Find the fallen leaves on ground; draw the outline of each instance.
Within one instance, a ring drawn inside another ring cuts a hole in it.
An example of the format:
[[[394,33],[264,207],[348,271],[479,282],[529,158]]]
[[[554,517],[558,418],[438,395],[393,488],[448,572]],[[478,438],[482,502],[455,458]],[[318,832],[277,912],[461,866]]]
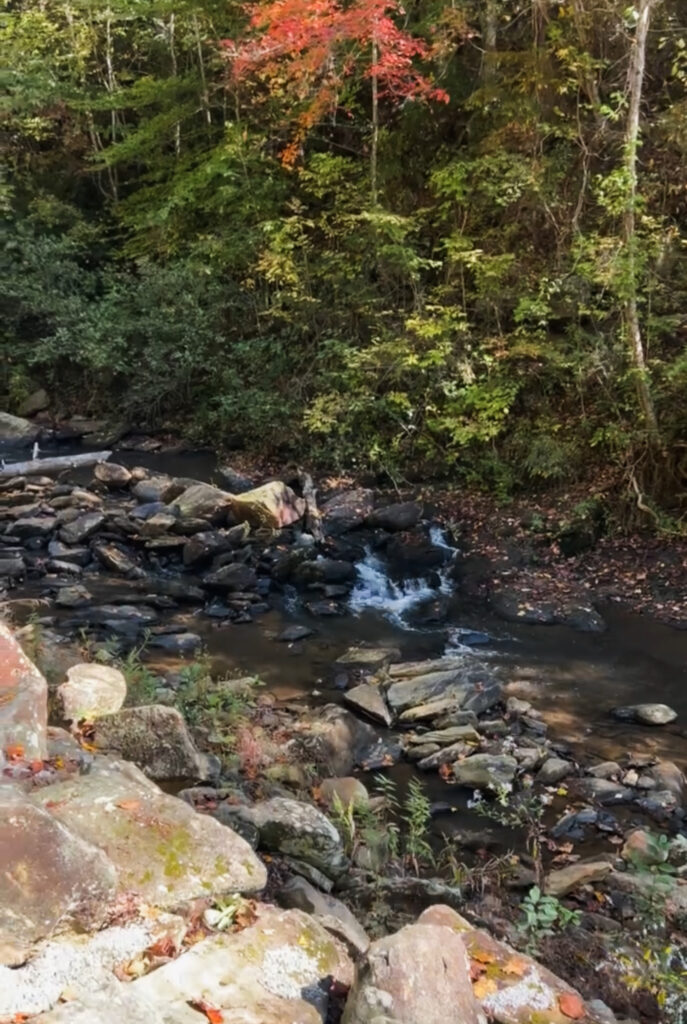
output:
[[[559,1008],[562,1013],[569,1018],[577,1020],[585,1016],[586,1012],[584,1003],[580,996],[573,992],[567,992],[560,995],[558,999]]]
[[[481,976],[473,985],[473,990],[474,996],[478,999],[482,999],[498,991],[498,986],[494,980],[485,976]]]
[[[224,1024],[225,1019],[221,1010],[210,1006],[207,1002],[201,1000],[199,1001],[192,1001],[189,1005],[193,1008],[205,1014],[210,1024]]]

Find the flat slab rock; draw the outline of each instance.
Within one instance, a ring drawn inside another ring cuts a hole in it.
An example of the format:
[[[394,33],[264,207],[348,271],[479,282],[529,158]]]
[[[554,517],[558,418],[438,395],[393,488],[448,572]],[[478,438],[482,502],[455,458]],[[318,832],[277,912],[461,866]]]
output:
[[[329,991],[333,982],[346,987],[353,983],[354,968],[342,945],[314,920],[298,910],[282,910],[260,905],[256,922],[243,930],[232,934],[222,933],[200,942],[180,957],[131,984],[132,992],[159,1006],[201,999],[223,1012],[225,1021],[239,1024],[320,1024],[326,1015]]]
[[[343,698],[345,703],[351,706],[389,727],[392,723],[393,717],[386,703],[383,693],[379,687],[367,683],[363,683],[345,692]]]
[[[8,627],[0,622],[0,756],[9,749],[15,748],[16,753],[20,747],[23,755],[30,760],[44,760],[47,755],[47,683],[42,675],[26,655]]]
[[[393,672],[393,681],[386,693],[388,704],[397,713],[440,699],[449,700],[452,707],[469,709],[478,713],[487,709],[499,700],[501,692],[500,686],[489,668],[478,663],[472,658],[455,659],[452,667],[435,669],[432,662],[427,662],[427,671],[415,673],[413,665],[413,674],[403,678],[400,672]]]
[[[103,908],[115,894],[117,872],[109,859],[100,849],[71,832],[67,827],[8,785],[0,785],[0,956],[0,964],[20,964],[34,943],[57,929],[77,924],[85,927],[102,924]]]
[[[161,908],[198,897],[237,892],[250,893],[260,891],[266,883],[266,870],[249,845],[233,831],[207,816],[198,815],[184,802],[163,793],[134,766],[128,763],[97,759],[89,774],[33,792],[30,799],[38,807],[46,810],[73,833],[105,852],[116,868],[119,892],[134,891]]]

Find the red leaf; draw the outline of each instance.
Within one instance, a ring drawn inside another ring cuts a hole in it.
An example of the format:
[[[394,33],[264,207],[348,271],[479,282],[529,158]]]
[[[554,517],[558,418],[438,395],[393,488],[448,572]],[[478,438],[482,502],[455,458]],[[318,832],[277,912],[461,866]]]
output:
[[[581,998],[577,993],[571,992],[567,992],[559,995],[558,1002],[560,1011],[566,1016],[575,1020],[580,1019],[585,1016],[586,1012],[585,1006]]]
[[[194,1008],[205,1014],[210,1024],[224,1024],[224,1016],[222,1011],[212,1007],[204,1001],[200,1000],[198,1001],[193,1001],[189,1004]]]

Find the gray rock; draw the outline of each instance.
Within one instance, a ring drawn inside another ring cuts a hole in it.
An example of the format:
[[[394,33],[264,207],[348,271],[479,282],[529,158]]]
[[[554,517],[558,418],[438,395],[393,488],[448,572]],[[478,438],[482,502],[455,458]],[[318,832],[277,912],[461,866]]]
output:
[[[327,775],[348,776],[354,767],[373,768],[394,763],[400,757],[400,746],[396,741],[389,742],[379,736],[377,730],[345,709],[335,705],[328,705],[312,714],[304,724],[307,730],[301,737],[305,758],[313,760]]]
[[[11,748],[21,749],[28,760],[44,760],[47,755],[47,681],[26,655],[8,627],[0,621],[0,751],[4,752]]]
[[[616,718],[622,721],[634,721],[648,725],[665,725],[677,719],[677,712],[665,704],[655,703],[644,703],[625,707],[619,707],[612,710],[611,714]]]
[[[327,533],[336,536],[363,525],[367,517],[373,510],[373,493],[370,489],[359,488],[336,495],[325,502],[321,509],[324,521],[324,526]]]
[[[282,642],[291,643],[299,641],[313,635],[314,631],[311,627],[295,624],[286,628],[276,637],[277,641]]]
[[[84,567],[91,561],[91,550],[87,547],[73,547],[65,544],[57,539],[52,539],[48,545],[48,553],[52,559],[58,560],[62,562],[70,563],[79,567]]]
[[[4,439],[18,441],[29,443],[37,438],[41,431],[40,426],[21,417],[15,416],[5,412],[0,412],[0,439]]]
[[[381,668],[400,657],[400,652],[398,648],[389,648],[385,647],[371,648],[361,646],[348,648],[344,653],[337,658],[335,663],[345,668],[360,669],[373,672]]]
[[[550,757],[543,763],[536,776],[536,781],[545,785],[553,785],[559,782],[571,774],[574,766],[569,762],[557,757]]]
[[[63,524],[60,530],[60,539],[67,544],[79,544],[101,529],[107,519],[104,514],[100,512],[92,512],[81,516],[68,523]]]
[[[49,408],[50,402],[47,392],[44,388],[39,388],[26,397],[18,409],[19,417],[30,417]]]
[[[148,639],[148,646],[166,651],[173,654],[189,654],[198,651],[202,645],[202,640],[200,635],[187,631],[171,633],[152,634]]]
[[[25,540],[36,537],[42,538],[47,537],[52,533],[56,526],[57,522],[55,517],[43,516],[30,516],[25,518],[21,518],[15,521],[11,528],[11,534],[21,540]]]
[[[260,846],[270,852],[285,854],[312,865],[332,879],[340,877],[348,865],[340,835],[332,823],[314,806],[291,799],[277,797],[258,803],[243,814],[257,826],[260,834]]]
[[[464,757],[470,753],[471,749],[465,741],[458,741],[447,746],[442,747],[435,743],[429,743],[421,744],[407,752],[409,759],[416,760],[418,750],[423,752],[418,761],[418,768],[424,771],[436,769],[444,764],[448,764]]]
[[[591,861],[581,861],[551,872],[547,876],[544,883],[544,891],[548,894],[559,897],[583,885],[603,880],[612,870],[612,862],[605,860],[593,860]]]
[[[311,916],[326,929],[342,939],[358,954],[365,954],[370,946],[370,939],[362,926],[348,908],[339,900],[318,890],[305,879],[295,876],[283,885],[277,895],[278,902],[285,908],[301,910]]]
[[[96,480],[111,489],[119,489],[127,487],[130,483],[132,479],[131,473],[126,467],[110,462],[100,462],[94,468],[94,476]]]
[[[174,508],[182,520],[195,519],[210,520],[229,507],[232,496],[227,492],[208,484],[198,483],[187,488],[174,499]]]
[[[215,766],[208,757],[197,750],[182,715],[174,708],[158,704],[123,709],[109,714],[98,715],[95,730],[95,744],[97,749],[118,755],[135,764],[150,778],[157,780],[191,779],[201,781],[211,780],[216,776]]]
[[[130,575],[140,573],[141,571],[131,554],[120,547],[112,543],[98,543],[93,545],[93,552],[100,563],[106,568],[114,572],[124,575]]]
[[[518,768],[518,763],[515,758],[507,755],[486,754],[475,754],[465,760],[456,762],[453,767],[455,780],[458,785],[476,788],[488,788],[496,790],[501,786],[508,786],[514,778]]]
[[[296,582],[303,585],[314,583],[339,583],[352,582],[355,578],[355,569],[352,563],[343,560],[320,557],[316,559],[301,562],[293,575]]]
[[[90,722],[101,716],[119,711],[125,701],[127,693],[126,679],[121,671],[114,667],[96,663],[80,663],[67,669],[67,680],[57,690],[63,706],[64,720],[77,722],[84,719]]]
[[[478,664],[471,658],[466,658],[458,668],[429,672],[425,675],[415,675],[409,678],[394,681],[387,691],[387,702],[396,713],[439,699],[447,701],[445,708],[465,709],[479,713],[498,701],[501,693],[500,686],[489,669]]]
[[[390,531],[403,531],[413,529],[419,522],[422,515],[422,506],[419,502],[410,501],[406,502],[395,503],[372,511],[366,518],[366,526],[373,528],[378,528]]]
[[[577,790],[587,797],[602,805],[630,802],[634,796],[632,790],[606,779],[593,777],[581,780],[576,785]]]
[[[619,764],[614,761],[606,761],[587,769],[587,774],[600,779],[610,780],[619,777],[621,770]]]
[[[166,504],[180,495],[186,488],[185,484],[165,475],[158,475],[139,480],[132,488],[132,492],[141,504],[147,504],[161,502]]]
[[[222,591],[244,591],[256,589],[257,581],[257,576],[254,569],[242,563],[232,563],[205,575],[203,579],[204,584],[211,589]]]
[[[20,578],[24,576],[26,572],[26,566],[22,557],[18,556],[0,557],[0,576],[11,578]]]
[[[648,769],[647,774],[654,782],[656,788],[670,792],[674,797],[677,804],[682,806],[685,802],[685,797],[687,793],[687,781],[681,769],[672,761],[662,760]]]
[[[254,483],[246,476],[237,471],[227,464],[218,467],[217,471],[221,481],[226,487],[230,493],[235,495],[245,493],[254,488]]]
[[[78,584],[73,585],[60,588],[55,598],[55,603],[58,607],[73,608],[77,608],[87,605],[92,599],[92,595],[85,586]],[[71,570],[79,568],[75,566],[70,566]]]
[[[202,531],[192,536],[185,544],[182,553],[182,559],[185,566],[191,570],[207,564],[217,555],[232,549],[233,544],[227,533],[219,531]]]
[[[345,692],[343,698],[345,703],[351,706],[387,726],[392,725],[392,716],[386,703],[383,693],[379,687],[366,683],[357,686]]]

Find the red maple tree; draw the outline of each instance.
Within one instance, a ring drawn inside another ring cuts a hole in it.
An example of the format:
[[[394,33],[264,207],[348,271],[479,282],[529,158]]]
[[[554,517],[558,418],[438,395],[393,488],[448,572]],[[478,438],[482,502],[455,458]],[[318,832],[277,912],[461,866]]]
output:
[[[378,98],[384,98],[397,103],[409,100],[448,102],[448,94],[433,84],[416,66],[416,61],[430,56],[428,44],[399,27],[397,21],[405,12],[397,0],[271,0],[267,2],[245,5],[249,20],[246,37],[239,41],[224,41],[225,50],[232,61],[232,74],[238,81],[258,72],[279,85],[299,107],[294,136],[282,154],[283,163],[293,165],[309,130],[325,115],[337,110],[347,81],[362,70],[362,77],[371,80],[373,97],[373,134],[376,130]]]

